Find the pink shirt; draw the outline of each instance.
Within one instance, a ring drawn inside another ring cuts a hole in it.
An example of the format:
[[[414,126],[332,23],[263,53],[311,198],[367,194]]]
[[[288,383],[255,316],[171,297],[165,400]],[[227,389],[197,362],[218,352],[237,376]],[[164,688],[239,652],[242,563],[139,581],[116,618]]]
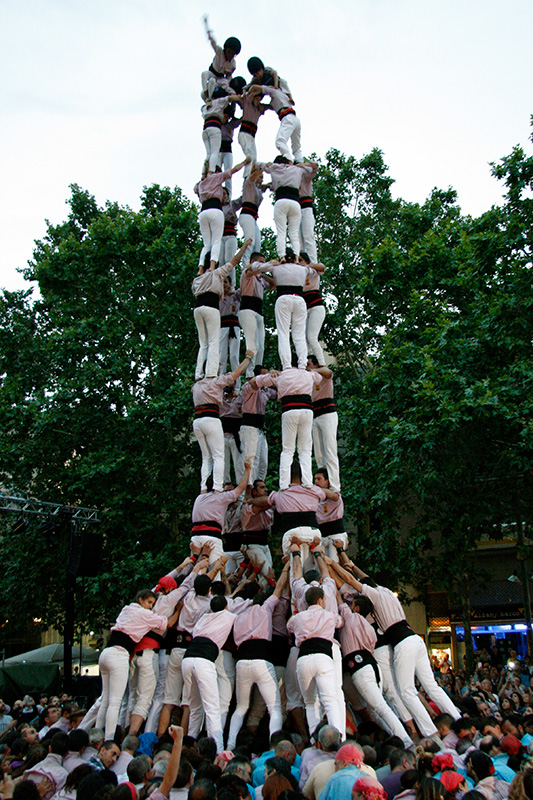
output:
[[[241,198],[231,201],[223,206],[222,209],[224,216],[225,223],[230,223],[236,225],[238,220],[237,211],[241,208],[242,204],[242,196]]]
[[[287,93],[280,88],[276,88],[271,86],[263,86],[261,87],[263,94],[270,94],[272,108],[278,113],[281,109],[294,106]]]
[[[270,505],[275,507],[279,513],[303,512],[308,511],[316,512],[319,502],[325,499],[325,494],[323,490],[317,486],[305,487],[299,484],[291,484],[288,489],[282,491],[270,493],[268,498]]]
[[[308,274],[304,286],[304,292],[311,291],[318,291],[320,288],[320,283],[321,277],[319,273],[315,270],[311,270],[312,274]]]
[[[240,300],[241,294],[240,290],[235,290],[237,291],[231,292],[227,295],[223,295],[220,300],[219,308],[221,316],[222,317],[230,315],[237,316],[240,306]]]
[[[222,528],[224,523],[226,511],[229,504],[235,501],[237,497],[235,490],[216,493],[214,492],[209,492],[199,495],[194,502],[192,513],[192,523],[210,520],[219,522]]]
[[[279,601],[277,597],[272,595],[266,599],[262,605],[252,605],[235,620],[233,631],[235,644],[239,647],[243,642],[252,639],[258,639],[271,640],[272,636],[272,614]]]
[[[330,577],[323,579],[322,584],[315,581],[307,583],[303,577],[292,581],[291,586],[291,590],[294,601],[299,612],[306,610],[308,607],[305,597],[306,591],[312,586],[321,586],[324,592],[324,597],[326,605],[326,610],[330,611],[337,614],[337,607],[336,584],[333,578]]]
[[[241,296],[249,296],[258,297],[262,299],[264,295],[264,291],[269,285],[268,281],[261,275],[255,274],[251,271],[251,268],[247,268],[242,271],[241,275],[240,284]],[[253,262],[258,267],[263,266],[261,262]]]
[[[385,632],[389,627],[398,622],[404,621],[406,617],[400,602],[393,592],[386,587],[380,586],[375,588],[363,583],[361,593],[369,598],[372,602],[374,606],[374,611],[373,615],[381,631]]]
[[[256,106],[249,95],[245,94],[241,103],[242,107],[242,118],[241,122],[244,121],[257,125],[260,117],[267,109],[270,106],[260,103]]]
[[[280,399],[285,396],[299,394],[311,395],[314,385],[319,377],[322,381],[322,376],[317,373],[312,373],[305,370],[291,367],[284,370],[276,377],[269,373],[257,376],[255,380],[258,387],[276,387]]]
[[[222,202],[223,196],[223,186],[226,181],[232,179],[231,170],[226,170],[219,173],[210,173],[202,180],[194,186],[194,191],[199,197],[202,204],[206,199],[217,198]]]
[[[225,56],[224,49],[218,45],[214,46],[215,54],[212,63],[213,68],[219,73],[223,73],[228,79],[236,69],[236,60],[234,56],[230,61]]]
[[[224,399],[220,408],[220,416],[230,418],[240,418],[242,415],[242,398],[240,394],[236,394],[228,399]]]
[[[316,381],[316,376],[320,374],[314,371],[310,371],[313,376],[312,398],[313,402],[323,399],[329,399],[333,398],[333,378],[327,378],[320,375],[322,381]]]
[[[218,646],[219,650],[223,646],[230,633],[237,616],[226,609],[218,612],[213,612],[209,611],[200,618],[193,629],[193,637],[207,637]]]
[[[177,629],[191,634],[196,624],[201,617],[210,610],[210,596],[199,596],[192,590],[185,598],[178,622]]]
[[[299,286],[303,288],[307,279],[311,274],[316,271],[307,266],[291,263],[284,263],[286,264],[272,265],[269,270],[272,274],[276,285],[282,286],[284,285],[295,286]]]
[[[243,508],[242,495],[241,495],[235,504],[230,504],[227,509],[225,517],[224,528],[224,532],[227,534],[242,531],[242,522],[241,517]]]
[[[340,638],[342,655],[345,656],[357,650],[363,649],[373,653],[377,639],[377,637],[373,627],[362,615],[352,612],[347,605],[343,603],[339,608],[339,612],[344,621],[344,626],[341,631]]]
[[[344,623],[342,619],[338,614],[327,610],[318,605],[313,605],[305,611],[297,613],[290,618],[287,624],[287,631],[294,634],[296,646],[300,647],[303,641],[312,638],[321,638],[333,642],[335,630],[342,627]]]
[[[234,380],[231,372],[215,378],[204,378],[194,383],[192,389],[193,402],[195,407],[207,404],[216,404],[220,407],[223,401],[223,391],[225,386],[234,385]]]
[[[119,631],[128,635],[133,641],[137,643],[151,630],[162,635],[166,632],[168,621],[166,616],[156,614],[151,610],[143,608],[139,603],[134,602],[124,607],[121,611],[111,631]]]
[[[290,603],[290,598],[283,594],[279,602],[272,615],[272,635],[287,637],[288,636],[287,629],[287,614]]]
[[[300,186],[300,197],[312,197],[313,191],[313,179],[316,175],[318,170],[318,165],[313,165],[309,164],[310,170],[305,170],[303,174],[302,180]]]
[[[213,292],[217,294],[222,298],[224,294],[224,278],[232,271],[233,267],[232,262],[228,262],[211,271],[208,270],[201,275],[197,275],[193,280],[192,285],[192,291],[195,296],[208,292]]]
[[[329,522],[343,518],[344,506],[340,493],[338,493],[338,500],[334,501],[327,498],[322,502],[320,504],[317,510],[317,520],[319,524],[322,523]]]
[[[227,97],[223,97],[221,98],[217,98],[212,101],[208,108],[205,104],[201,108],[201,113],[204,119],[211,117],[217,117],[222,121],[224,113],[229,101]]]
[[[311,173],[311,168],[306,165],[301,166],[290,164],[283,164],[273,163],[269,165],[263,162],[259,162],[255,165],[271,176],[272,182],[272,191],[276,191],[280,187],[290,187],[299,190],[304,173]]]
[[[243,506],[241,518],[242,529],[245,531],[256,531],[269,529],[273,523],[273,510],[267,509],[256,514],[253,514],[251,505],[245,504]]]
[[[264,415],[267,401],[276,397],[276,390],[267,388],[254,389],[251,385],[250,381],[246,381],[241,391],[242,399],[242,409],[243,413],[256,414],[260,414]]]
[[[259,185],[248,178],[244,181],[242,193],[242,202],[251,202],[258,206],[261,204],[263,196],[263,192]]]

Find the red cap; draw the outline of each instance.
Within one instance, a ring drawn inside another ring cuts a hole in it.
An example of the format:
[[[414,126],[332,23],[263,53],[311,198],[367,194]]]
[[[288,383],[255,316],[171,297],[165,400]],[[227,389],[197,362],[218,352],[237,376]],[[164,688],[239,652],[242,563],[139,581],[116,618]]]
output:
[[[460,784],[465,781],[465,777],[459,773],[455,771],[451,770],[447,770],[442,773],[440,777],[440,781],[444,786],[447,792],[452,792],[456,791]]]
[[[352,792],[361,792],[364,796],[366,800],[387,800],[387,793],[382,785],[375,779],[370,776],[364,776],[356,780],[352,788]]]
[[[335,755],[335,762],[343,762],[353,764],[359,767],[363,761],[363,754],[359,748],[354,745],[346,744],[339,749]]]
[[[155,594],[159,592],[163,589],[171,591],[177,588],[177,584],[175,580],[171,577],[167,575],[162,577],[159,581],[157,586],[155,590]]]
[[[511,756],[519,754],[523,748],[521,743],[519,739],[514,735],[505,735],[501,740],[500,745],[503,751]]]
[[[433,772],[441,772],[445,769],[452,769],[452,771],[454,767],[453,756],[449,753],[445,753],[441,754],[437,754],[432,760],[431,765]]]

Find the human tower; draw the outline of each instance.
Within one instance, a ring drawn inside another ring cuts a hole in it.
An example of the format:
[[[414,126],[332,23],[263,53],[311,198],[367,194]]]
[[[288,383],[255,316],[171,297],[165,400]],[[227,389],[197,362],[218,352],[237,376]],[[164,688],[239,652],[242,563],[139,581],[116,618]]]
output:
[[[204,726],[220,751],[234,748],[245,719],[247,727],[255,731],[266,710],[271,735],[289,723],[307,739],[325,716],[342,741],[346,733],[346,692],[354,708],[366,710],[381,726],[410,746],[415,728],[426,737],[437,732],[415,689],[415,674],[440,709],[458,719],[459,711],[435,682],[423,641],[410,629],[397,595],[374,581],[348,558],[337,448],[337,417],[333,396],[333,373],[326,365],[319,334],[326,313],[319,286],[324,265],[317,261],[312,191],[317,165],[302,160],[299,120],[288,84],[257,57],[249,58],[250,82],[234,76],[241,43],[233,36],[219,47],[206,19],[206,33],[216,55],[202,77],[205,160],[203,177],[195,188],[201,202],[199,218],[203,244],[193,288],[199,347],[193,390],[194,432],[202,452],[200,490],[192,509],[190,556],[160,581],[153,591],[146,590],[120,612],[100,661],[103,689],[96,724],[105,727],[106,739],[114,734],[129,676],[128,730],[166,731],[174,709],[181,708],[183,726],[196,738]],[[264,430],[265,405],[276,397],[281,406],[282,436],[278,491],[267,490],[268,448]],[[265,172],[271,176],[278,259],[266,262],[260,250],[260,232],[257,222]],[[275,316],[281,369],[267,370],[262,363],[264,350],[263,294],[268,290],[276,290]],[[258,162],[254,136],[263,113],[274,110],[280,122],[275,141],[279,154],[272,162]],[[285,562],[276,579],[268,542],[275,515]],[[232,165],[231,142],[235,129],[245,157],[236,167]],[[245,167],[241,197],[232,200],[232,176]],[[237,251],[236,222],[243,230],[245,242]],[[245,358],[239,363],[240,328],[245,338]],[[228,715],[233,695],[237,705],[229,720]],[[239,286],[236,290],[237,265],[241,264]],[[312,451],[318,468],[312,471]],[[232,463],[236,481],[230,483]]]

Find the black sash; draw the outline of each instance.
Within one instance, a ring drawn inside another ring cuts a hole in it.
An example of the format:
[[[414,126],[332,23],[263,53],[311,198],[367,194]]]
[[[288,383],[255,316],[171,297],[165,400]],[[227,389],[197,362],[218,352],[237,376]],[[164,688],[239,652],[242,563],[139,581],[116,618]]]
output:
[[[389,627],[384,633],[386,643],[391,645],[394,647],[402,641],[410,636],[416,635],[414,631],[410,627],[406,620],[402,620]]]
[[[275,194],[275,200],[284,199],[288,199],[293,200],[299,203],[299,190],[294,187],[285,186],[281,186],[276,189]]]
[[[213,116],[205,119],[203,129],[214,128],[221,129],[222,123],[218,117]]]
[[[289,107],[283,107],[278,113],[278,117],[280,121],[286,116],[289,115],[294,114],[295,116],[295,112],[293,108]]]
[[[223,539],[224,550],[226,553],[238,551],[242,545],[243,541],[243,531],[232,531],[232,532],[224,534]]]
[[[362,649],[354,651],[343,658],[342,662],[344,671],[352,675],[364,666],[371,665],[373,668],[378,686],[380,683],[380,678],[379,669],[376,661],[372,654],[366,650]]]
[[[318,528],[316,517],[316,513],[312,511],[299,511],[295,512],[278,513],[278,529],[282,534],[297,527],[301,527],[305,526],[314,528]]]
[[[309,207],[313,208],[313,198],[310,196],[304,196],[299,198],[300,200],[301,209]]]
[[[319,290],[311,290],[309,291],[305,291],[303,295],[306,305],[308,309],[315,307],[324,306],[322,296]]]
[[[272,641],[261,639],[250,639],[245,641],[238,647],[236,655],[236,660],[264,660],[272,663]]]
[[[321,532],[322,536],[330,536],[336,534],[345,533],[345,528],[343,518],[332,520],[327,522],[319,523],[318,527]]]
[[[200,521],[192,522],[191,536],[200,535],[209,536],[221,539],[222,537],[222,526],[219,522],[212,520],[204,520]]]
[[[225,78],[224,73],[217,72],[213,65],[212,63],[209,68],[209,71],[218,78]]]
[[[252,202],[245,201],[242,206],[241,215],[245,214],[246,215],[250,215],[254,217],[254,219],[258,219],[258,205]]]
[[[252,544],[263,545],[267,545],[269,529],[261,529],[257,530],[253,530],[249,531],[243,530],[242,534],[243,540],[243,544],[248,545]]]
[[[233,152],[232,151],[232,141],[228,139],[222,139],[221,145],[220,152],[229,153]]]
[[[282,410],[282,414],[288,411],[304,409],[312,410],[312,401],[310,395],[302,394],[297,395],[286,395],[280,398]]]
[[[220,296],[215,292],[211,292],[209,291],[201,293],[196,296],[196,308],[200,307],[205,306],[213,308],[219,310],[220,300]]]
[[[220,415],[219,410],[219,406],[215,403],[207,403],[199,406],[195,406],[194,412],[195,414],[195,419],[203,418],[204,417],[219,418]]]
[[[214,197],[206,199],[202,203],[201,210],[214,209],[218,209],[222,211],[222,203],[220,199]]]
[[[263,302],[262,298],[254,296],[245,295],[241,297],[240,310],[248,309],[253,311],[263,317],[263,312],[262,308]]]
[[[264,427],[264,414],[259,414],[243,413],[242,418],[242,426],[248,426],[257,428],[262,430]]]
[[[274,634],[272,636],[272,662],[274,666],[286,667],[286,666],[290,650],[288,637]]]
[[[234,236],[235,237],[237,235],[236,226],[234,223],[230,222],[225,222],[223,230],[223,236],[225,237],[230,236]]]
[[[328,640],[318,637],[305,640],[301,643],[298,656],[298,659],[304,656],[320,653],[324,654],[332,658],[332,642]]]
[[[109,639],[107,643],[107,647],[113,647],[117,646],[126,649],[131,656],[133,654],[136,644],[131,637],[122,631],[112,630]]]
[[[279,285],[276,287],[277,297],[278,298],[284,295],[295,295],[303,297],[303,287],[296,285]]]
[[[218,657],[219,649],[217,645],[210,639],[206,637],[194,637],[189,644],[183,658],[200,657],[211,661],[214,663]],[[213,687],[214,692],[217,687]]]
[[[314,418],[316,418],[326,414],[335,412],[335,406],[333,398],[323,398],[312,402],[313,414]]]
[[[242,120],[240,127],[240,131],[249,135],[255,138],[258,126],[254,123],[250,121],[246,120]]]
[[[237,315],[233,314],[228,314],[221,317],[221,328],[228,327],[232,328],[239,326],[239,321]]]

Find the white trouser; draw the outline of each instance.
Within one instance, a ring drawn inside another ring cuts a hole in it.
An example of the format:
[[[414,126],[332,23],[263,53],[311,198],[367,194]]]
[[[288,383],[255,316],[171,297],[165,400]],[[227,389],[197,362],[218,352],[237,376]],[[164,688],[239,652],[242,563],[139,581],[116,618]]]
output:
[[[310,551],[309,546],[315,538],[321,541],[321,534],[319,529],[308,526],[299,526],[284,532],[282,540],[282,551],[284,555],[289,555],[290,551],[291,541],[293,537],[297,537],[302,542],[300,546],[301,552],[300,558],[303,572],[316,567],[314,557]],[[292,577],[292,563],[291,565],[291,579]]]
[[[388,645],[382,645],[375,648],[373,655],[378,664],[381,676],[381,689],[387,703],[402,722],[406,722],[412,719],[412,715],[408,710],[402,701],[398,693],[392,670],[392,648]]]
[[[218,79],[211,70],[206,70],[201,73],[202,91],[201,96],[204,101],[206,101],[211,98],[217,85],[222,87],[226,92],[227,94],[231,93],[231,89],[228,78],[223,77]]]
[[[191,716],[193,718],[193,710],[197,711],[199,707],[203,708],[206,720],[207,734],[215,740],[218,754],[224,750],[219,698],[217,687],[217,676],[215,664],[207,659],[199,657],[183,658],[182,668],[184,689],[189,699]],[[195,714],[196,719],[200,720],[192,728],[190,721],[189,734],[196,738],[200,730],[202,717]]]
[[[195,375],[196,380],[206,377],[216,377],[218,373],[219,365],[220,313],[218,309],[207,306],[200,306],[194,309],[194,317],[197,328],[199,345]]]
[[[243,131],[239,131],[238,138],[238,142],[243,151],[245,158],[249,156],[252,161],[245,165],[244,172],[244,178],[246,179],[250,173],[254,162],[257,161],[257,149],[255,137]]]
[[[287,114],[281,121],[275,140],[275,145],[281,155],[292,161],[303,162],[303,156],[301,146],[301,123],[296,114]],[[289,137],[291,140],[292,154],[288,144]]]
[[[224,225],[224,215],[221,209],[215,208],[209,208],[204,210],[200,211],[198,218],[201,233],[203,241],[203,247],[200,254],[199,264],[203,266],[206,255],[210,250],[210,260],[219,261],[219,256]]]
[[[224,467],[224,435],[220,419],[212,417],[201,417],[193,420],[193,431],[198,441],[202,454],[201,477],[201,492],[206,489],[209,475],[213,474],[213,491],[223,491]]]
[[[221,649],[215,663],[217,678],[221,720],[222,730],[224,728],[235,685],[235,677],[236,671],[234,656],[229,652]]]
[[[135,654],[130,663],[129,678],[130,692],[129,709],[131,713],[138,715],[146,719],[153,697],[157,681],[156,673],[154,668],[157,661],[157,654],[152,649],[147,649]]]
[[[312,431],[313,413],[311,409],[295,409],[282,413],[282,450],[280,458],[280,490],[287,489],[290,484],[290,472],[295,450],[297,447],[302,476],[301,482],[303,486],[313,486],[311,457],[312,443]]]
[[[263,316],[259,314],[251,309],[243,309],[238,312],[239,322],[244,334],[245,342],[245,349],[255,352],[247,368],[246,373],[246,377],[253,377],[254,373],[254,367],[258,364],[262,364],[264,352],[265,333]]]
[[[329,536],[322,537],[322,546],[325,554],[334,561],[338,563],[339,559],[337,550],[333,542],[336,541],[342,541],[344,549],[346,549],[348,542],[348,537],[347,533],[343,532],[341,533],[333,534]]]
[[[232,328],[228,327],[221,327],[219,337],[219,375],[227,374],[227,367],[228,355],[229,353],[230,371],[234,371],[238,367],[239,363],[240,335],[240,328],[236,326]],[[234,335],[230,336],[231,331]]]
[[[215,562],[224,554],[222,539],[208,535],[193,535],[191,538],[191,543],[201,548],[207,543],[211,543],[213,546],[209,556],[209,566],[212,567]]]
[[[217,127],[208,127],[202,131],[202,137],[206,151],[206,159],[209,165],[209,171],[214,172],[219,163],[219,159],[221,143],[221,130]]]
[[[237,570],[244,559],[244,553],[240,550],[235,551],[224,551],[224,555],[228,557],[228,561],[226,562],[225,569],[226,574],[229,575],[237,571]]]
[[[228,750],[235,749],[236,738],[242,726],[245,715],[250,703],[251,689],[256,684],[267,706],[270,717],[269,729],[270,735],[282,729],[281,702],[277,678],[274,667],[271,663],[261,659],[254,659],[250,660],[238,660],[236,670],[236,707],[231,720],[228,741]]]
[[[265,434],[263,430],[252,426],[243,425],[240,430],[240,434],[244,456],[244,460],[249,460],[251,464],[250,478],[248,483],[253,484],[254,480],[259,479],[265,481],[268,467],[268,446]]]
[[[252,555],[258,567],[261,567],[261,574],[267,576],[270,568],[274,567],[271,552],[268,545],[254,544],[244,544],[248,556]]]
[[[337,696],[339,689],[334,663],[332,658],[322,653],[315,653],[298,658],[296,669],[298,680],[304,701],[309,731],[313,731],[319,723],[321,718],[317,712],[316,707],[317,694],[325,712],[329,725],[336,727],[339,731],[343,729],[344,725],[342,717],[339,711],[339,704]]]
[[[157,731],[159,718],[163,703],[164,692],[169,658],[166,649],[161,648],[158,654],[158,658],[157,681],[152,701],[145,724],[145,732],[149,732],[156,733]]]
[[[339,729],[341,736],[341,741],[345,739],[346,733],[346,707],[344,695],[342,690],[343,682],[342,654],[339,642],[335,639],[332,644],[332,653],[336,679],[337,688],[336,689],[336,700],[338,708],[338,712],[342,723]]]
[[[219,154],[218,164],[223,172],[232,169],[233,165],[233,152],[222,152],[222,150]],[[224,182],[224,187],[228,193],[230,201],[232,197],[232,178],[230,177]]]
[[[171,650],[168,662],[164,691],[164,696],[163,700],[164,704],[171,704],[177,706],[181,705],[182,699],[183,682],[182,669],[182,664],[185,648],[181,647],[176,647]]]
[[[340,481],[339,465],[337,443],[338,415],[337,412],[326,413],[314,418],[312,434],[315,460],[319,468],[327,467],[330,486],[332,491],[340,491],[341,486]]]
[[[398,718],[386,703],[381,690],[377,682],[373,667],[369,663],[352,674],[352,681],[355,687],[366,702],[368,706],[377,716],[381,720],[392,735],[397,736],[402,740],[405,748],[408,749],[413,743]]]
[[[230,235],[228,236],[222,236],[221,247],[219,256],[219,260],[221,264],[225,264],[233,259],[237,251],[237,240],[236,236]],[[232,282],[234,285],[234,280]]]
[[[291,367],[291,354],[289,334],[291,334],[298,359],[298,366],[301,370],[306,368],[307,360],[307,347],[305,335],[305,331],[307,316],[307,311],[305,302],[301,296],[285,294],[278,297],[275,304],[275,316],[278,339],[278,351],[283,369]]]
[[[296,672],[298,658],[299,652],[299,648],[292,646],[290,650],[285,671],[286,707],[287,712],[304,706],[303,698]]]
[[[325,306],[320,305],[307,309],[306,337],[309,351],[313,353],[318,360],[320,366],[325,366],[325,359],[323,350],[318,339],[326,314]]]
[[[242,453],[239,450],[233,434],[224,434],[224,483],[229,483],[231,479],[231,463],[233,460],[233,464],[235,476],[235,483],[238,484],[243,476],[244,470],[244,461]]]
[[[415,676],[429,697],[436,703],[443,713],[449,714],[455,719],[461,717],[460,713],[446,693],[436,682],[429,660],[425,645],[421,637],[415,634],[407,637],[393,648],[393,674],[398,691],[416,723],[423,737],[431,736],[436,733],[436,728],[424,706],[419,699],[415,685]]]
[[[243,268],[249,265],[251,253],[254,252],[260,252],[261,246],[261,232],[256,220],[251,214],[241,213],[238,220],[243,232],[243,238],[246,240],[251,239],[252,243],[247,247],[243,255],[242,260]]]
[[[276,245],[277,253],[280,258],[286,254],[286,246],[287,226],[291,247],[295,255],[298,256],[300,252],[300,246],[299,229],[301,218],[301,208],[298,201],[288,198],[281,198],[275,201],[274,210],[274,220],[276,231]]]
[[[96,728],[105,728],[105,740],[112,739],[115,733],[121,702],[128,683],[129,669],[129,653],[125,648],[118,646],[112,646],[104,649],[99,658],[99,666],[102,683],[102,701],[96,721]]]
[[[301,209],[301,222],[300,229],[301,251],[306,252],[310,259],[310,263],[315,264],[317,263],[317,251],[316,240],[314,231],[315,221],[314,209],[311,207],[305,207]]]

